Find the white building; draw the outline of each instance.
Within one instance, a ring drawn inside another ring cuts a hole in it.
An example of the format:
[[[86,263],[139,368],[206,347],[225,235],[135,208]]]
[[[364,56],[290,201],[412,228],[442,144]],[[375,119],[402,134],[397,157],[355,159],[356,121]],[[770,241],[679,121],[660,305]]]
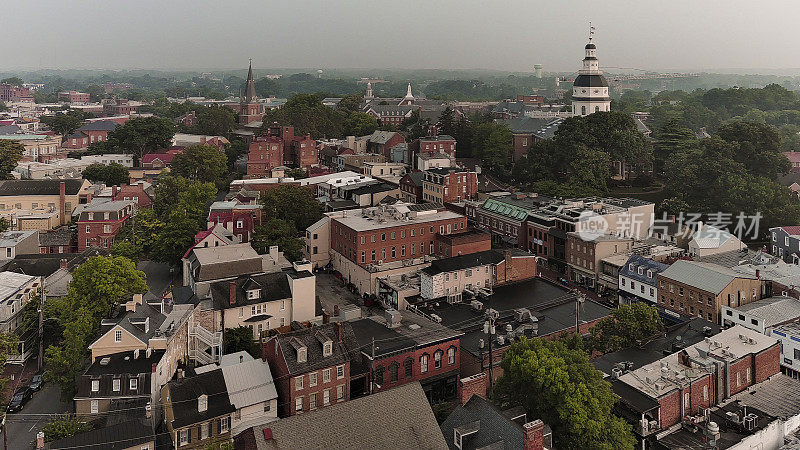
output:
[[[600,111],[610,111],[610,97],[608,84],[599,65],[596,53],[596,46],[593,42],[593,30],[589,38],[589,42],[585,47],[585,57],[583,60],[583,68],[579,70],[579,75],[575,79],[573,84],[572,101],[572,113],[576,116],[585,116],[592,113]]]
[[[0,272],[0,332],[5,333],[14,332],[20,324],[20,313],[25,305],[38,290],[41,285],[41,277],[31,276],[13,272]]]
[[[790,297],[781,296],[761,299],[738,307],[722,305],[721,311],[724,326],[740,325],[767,335],[771,329],[784,323],[800,319],[800,300]]]

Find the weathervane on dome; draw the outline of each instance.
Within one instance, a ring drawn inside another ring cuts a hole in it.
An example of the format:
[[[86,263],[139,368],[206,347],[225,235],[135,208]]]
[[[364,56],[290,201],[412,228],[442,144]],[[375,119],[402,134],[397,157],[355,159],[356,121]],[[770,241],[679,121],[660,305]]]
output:
[[[593,38],[593,36],[595,32],[595,27],[592,26],[590,20],[589,25],[589,41],[591,42]]]

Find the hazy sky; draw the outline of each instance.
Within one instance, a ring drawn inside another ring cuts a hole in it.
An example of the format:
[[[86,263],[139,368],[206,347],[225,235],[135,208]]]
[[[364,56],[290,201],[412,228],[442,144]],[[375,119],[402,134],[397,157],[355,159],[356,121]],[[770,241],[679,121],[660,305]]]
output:
[[[0,70],[52,68],[158,68],[169,69],[240,68],[252,57],[256,68],[482,68],[529,72],[534,63],[543,63],[545,71],[570,71],[579,68],[590,20],[596,28],[596,40],[601,67],[627,67],[658,70],[684,70],[738,68],[800,68],[797,29],[800,6],[799,1],[707,0],[521,0],[517,1],[497,0],[363,0],[126,0],[8,0],[4,6],[1,31],[8,45],[0,61]]]

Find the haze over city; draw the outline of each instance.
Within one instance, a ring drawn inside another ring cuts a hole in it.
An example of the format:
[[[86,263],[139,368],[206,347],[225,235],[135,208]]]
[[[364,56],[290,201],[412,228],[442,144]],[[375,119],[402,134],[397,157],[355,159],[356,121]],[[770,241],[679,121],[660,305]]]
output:
[[[256,68],[336,68],[485,69],[528,72],[536,62],[544,65],[545,71],[573,71],[581,57],[579,49],[586,39],[590,20],[597,29],[596,38],[605,67],[656,70],[712,70],[741,69],[747,71],[786,69],[799,66],[793,59],[796,19],[800,14],[800,2],[708,1],[681,0],[668,2],[588,1],[554,2],[532,1],[484,2],[458,0],[389,2],[297,0],[214,2],[140,0],[133,2],[102,1],[70,2],[37,0],[5,4],[5,17],[29,16],[30,20],[4,21],[4,34],[24,41],[24,51],[4,52],[0,69],[90,68],[205,69],[240,68],[252,57]]]

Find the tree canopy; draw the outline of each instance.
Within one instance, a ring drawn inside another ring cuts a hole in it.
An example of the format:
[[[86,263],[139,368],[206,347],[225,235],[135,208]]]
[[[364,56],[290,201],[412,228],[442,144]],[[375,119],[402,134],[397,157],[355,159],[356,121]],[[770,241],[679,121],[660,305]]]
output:
[[[129,169],[118,163],[103,164],[99,163],[93,163],[83,170],[82,175],[85,179],[96,182],[101,182],[109,186],[116,186],[130,183],[130,178]]]
[[[79,110],[70,110],[63,113],[59,113],[52,116],[43,116],[40,118],[41,122],[48,126],[54,133],[66,136],[73,133],[76,129],[80,127],[85,117],[85,114]]]
[[[97,143],[94,147],[90,146],[93,153],[118,153],[133,154],[138,160],[144,155],[159,149],[168,148],[175,133],[176,125],[169,118],[154,117],[137,117],[132,119],[108,133],[108,140]]]
[[[246,326],[242,326],[235,328],[230,328],[225,330],[223,346],[225,355],[241,351],[245,351],[255,358],[261,358],[261,346],[255,341],[252,328]]]
[[[629,305],[624,305],[612,311],[612,315],[601,320],[591,329],[590,348],[604,353],[632,347],[641,341],[651,338],[664,328],[657,309],[642,302]]]
[[[505,354],[501,363],[503,375],[496,384],[493,395],[495,400],[502,404],[523,406],[530,417],[539,418],[552,427],[555,447],[563,448],[600,449],[614,450],[634,448],[635,442],[631,426],[611,412],[617,399],[608,382],[603,379],[602,373],[595,369],[584,352],[570,347],[560,340],[548,340],[536,338],[530,340],[524,339],[511,345]]]
[[[24,152],[24,145],[18,141],[10,140],[0,140],[0,179],[13,179],[14,177],[11,173],[16,167]]]
[[[298,236],[300,235],[294,224],[285,220],[274,218],[262,225],[256,226],[251,244],[258,253],[263,254],[268,252],[270,246],[277,245],[280,249],[291,262],[302,258],[303,242]]]
[[[208,183],[220,184],[225,178],[228,172],[227,157],[216,146],[201,144],[188,146],[181,154],[176,155],[172,162],[171,171],[175,174],[191,180]]]
[[[260,198],[266,220],[279,219],[287,222],[293,225],[296,229],[304,232],[306,228],[321,218],[323,213],[322,205],[314,198],[312,191],[306,188],[297,186],[283,186],[264,192]]]

